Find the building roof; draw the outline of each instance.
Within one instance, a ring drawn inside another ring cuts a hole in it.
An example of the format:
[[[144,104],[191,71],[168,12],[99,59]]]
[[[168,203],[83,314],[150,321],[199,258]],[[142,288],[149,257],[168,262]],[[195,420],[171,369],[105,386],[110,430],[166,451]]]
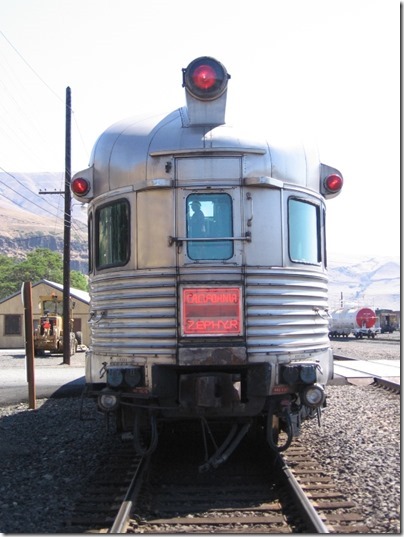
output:
[[[70,287],[70,296],[89,304],[90,300],[90,296],[88,292],[74,288]],[[62,292],[63,292],[63,284],[53,282],[44,279],[34,285],[37,285],[41,283],[45,283],[57,289]]]
[[[87,304],[91,303],[90,302],[90,296],[88,292],[70,287],[70,296],[79,300]],[[44,279],[43,279],[31,285],[35,287],[41,284],[45,284],[50,286],[56,289],[61,292],[63,292],[63,284],[61,284]],[[10,299],[21,294],[21,292],[17,292],[13,294],[1,300],[0,299],[0,304],[5,302]]]

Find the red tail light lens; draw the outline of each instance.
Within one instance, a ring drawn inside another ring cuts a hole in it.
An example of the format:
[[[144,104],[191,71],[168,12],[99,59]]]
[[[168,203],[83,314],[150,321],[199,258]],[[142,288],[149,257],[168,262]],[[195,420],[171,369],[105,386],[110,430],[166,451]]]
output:
[[[331,193],[336,193],[340,191],[343,185],[343,179],[340,175],[334,174],[332,174],[325,178],[324,184],[327,191]]]
[[[82,178],[77,178],[73,180],[71,184],[71,188],[74,194],[78,196],[82,196],[86,195],[89,191],[91,186],[89,182],[86,179]]]
[[[230,77],[222,64],[213,58],[207,57],[202,57],[191,62],[187,68],[183,70],[183,84],[193,96],[201,100],[212,100],[217,98],[223,94],[227,86],[227,82]]]
[[[195,87],[201,90],[209,90],[216,82],[216,74],[213,68],[209,65],[202,65],[195,69],[192,75],[192,80]]]

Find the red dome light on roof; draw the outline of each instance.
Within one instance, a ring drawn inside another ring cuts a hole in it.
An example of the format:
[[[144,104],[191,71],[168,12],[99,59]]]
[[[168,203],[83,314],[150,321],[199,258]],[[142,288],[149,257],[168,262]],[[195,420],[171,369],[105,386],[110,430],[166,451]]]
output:
[[[224,66],[218,61],[210,57],[201,57],[192,61],[186,69],[183,69],[183,84],[191,95],[200,100],[212,100],[221,96],[227,88],[228,79],[230,78]]]
[[[214,69],[209,65],[201,65],[195,69],[192,75],[192,79],[196,87],[197,87],[203,90],[207,90],[211,88],[216,82],[216,74]]]

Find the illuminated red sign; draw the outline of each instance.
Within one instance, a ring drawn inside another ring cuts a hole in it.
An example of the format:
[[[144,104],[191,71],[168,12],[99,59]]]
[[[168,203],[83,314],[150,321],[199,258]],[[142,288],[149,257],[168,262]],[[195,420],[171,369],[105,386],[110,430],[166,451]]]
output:
[[[242,304],[241,289],[237,287],[225,288],[184,288],[182,298],[182,335],[241,335],[243,330],[242,323]]]

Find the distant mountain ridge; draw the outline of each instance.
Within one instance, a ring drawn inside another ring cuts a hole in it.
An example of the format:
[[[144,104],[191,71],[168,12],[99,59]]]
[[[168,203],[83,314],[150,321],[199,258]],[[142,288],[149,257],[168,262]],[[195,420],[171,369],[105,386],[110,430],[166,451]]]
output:
[[[0,252],[4,255],[20,258],[24,258],[27,252],[37,248],[46,248],[63,253],[64,229],[64,196],[54,192],[64,192],[64,173],[10,173],[0,172]],[[87,216],[79,204],[73,202],[71,214],[72,218],[71,231],[71,268],[86,273],[88,265],[87,238]],[[47,194],[39,194],[40,191]]]
[[[331,309],[335,309],[341,305],[341,292],[344,305],[367,306],[373,308],[400,310],[400,257],[374,257],[354,256],[343,254],[335,254],[329,253],[328,267],[329,271],[329,300]]]
[[[59,194],[50,194],[56,191],[64,191],[64,173],[8,173],[0,172],[0,253],[15,257],[24,257],[27,251],[40,247],[48,248],[63,253],[64,197]],[[345,305],[354,305],[385,309],[400,310],[400,257],[386,257],[354,256],[329,252],[328,257],[329,283],[329,300],[331,309],[339,308],[341,301],[341,293]],[[86,211],[81,208],[80,204],[73,202],[72,207],[71,251],[72,268],[86,273],[88,265]],[[39,191],[48,192],[48,194],[39,194]]]

